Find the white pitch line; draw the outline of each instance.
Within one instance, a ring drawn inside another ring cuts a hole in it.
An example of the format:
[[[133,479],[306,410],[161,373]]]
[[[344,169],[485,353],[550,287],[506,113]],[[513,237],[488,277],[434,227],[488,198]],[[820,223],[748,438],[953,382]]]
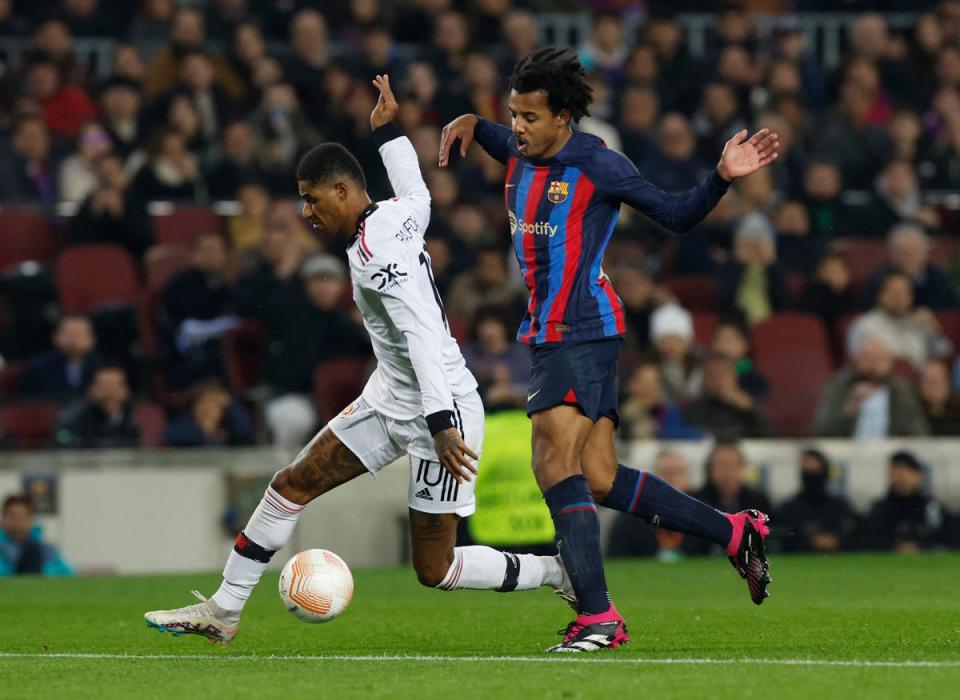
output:
[[[0,659],[9,658],[39,659],[44,658],[90,660],[194,661],[266,661],[321,662],[328,661],[373,662],[462,663],[485,663],[492,662],[515,663],[579,663],[629,665],[711,665],[716,666],[741,665],[802,666],[870,668],[960,668],[960,660],[937,661],[923,660],[845,660],[833,659],[719,658],[598,658],[579,655],[543,656],[467,656],[413,655],[214,655],[74,653],[32,653],[0,652]]]

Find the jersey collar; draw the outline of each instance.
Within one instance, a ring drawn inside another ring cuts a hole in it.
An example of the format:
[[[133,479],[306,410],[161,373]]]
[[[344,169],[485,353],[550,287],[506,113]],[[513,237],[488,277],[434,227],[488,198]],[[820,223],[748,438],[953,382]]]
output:
[[[366,219],[374,213],[378,208],[378,204],[375,202],[371,202],[363,211],[358,218],[354,238],[360,235],[364,228]]]

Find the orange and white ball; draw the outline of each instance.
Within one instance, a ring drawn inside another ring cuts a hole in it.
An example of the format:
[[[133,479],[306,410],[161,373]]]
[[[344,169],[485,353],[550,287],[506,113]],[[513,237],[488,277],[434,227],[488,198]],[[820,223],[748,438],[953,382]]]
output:
[[[351,571],[345,562],[335,553],[320,548],[300,552],[288,561],[282,571],[279,583],[280,597],[286,609],[302,621],[313,623],[327,622],[339,616],[347,607],[352,599],[354,583]]]

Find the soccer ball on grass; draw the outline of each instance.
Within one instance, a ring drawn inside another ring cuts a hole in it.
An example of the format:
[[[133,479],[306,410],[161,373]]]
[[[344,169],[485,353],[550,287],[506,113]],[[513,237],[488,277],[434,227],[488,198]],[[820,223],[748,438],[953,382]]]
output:
[[[335,553],[321,549],[313,549],[300,552],[289,560],[282,570],[279,583],[280,596],[285,608],[300,620],[311,623],[328,622],[340,615],[351,602],[354,584],[352,574],[346,563]]]

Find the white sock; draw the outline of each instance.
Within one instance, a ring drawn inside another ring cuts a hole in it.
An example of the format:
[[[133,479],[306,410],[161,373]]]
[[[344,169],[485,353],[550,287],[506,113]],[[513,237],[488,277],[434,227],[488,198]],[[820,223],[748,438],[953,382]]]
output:
[[[562,578],[562,571],[554,557],[507,553],[485,546],[455,547],[453,561],[446,575],[437,588],[445,590],[463,589],[522,590],[534,589],[544,585],[555,587],[560,585]]]
[[[211,599],[219,608],[238,614],[243,608],[267,566],[267,562],[263,562],[238,553],[243,543],[247,541],[271,553],[282,548],[290,539],[300,514],[305,508],[288,500],[268,486],[263,498],[251,517],[246,527],[238,538],[236,547],[231,551],[223,573],[224,581]]]

